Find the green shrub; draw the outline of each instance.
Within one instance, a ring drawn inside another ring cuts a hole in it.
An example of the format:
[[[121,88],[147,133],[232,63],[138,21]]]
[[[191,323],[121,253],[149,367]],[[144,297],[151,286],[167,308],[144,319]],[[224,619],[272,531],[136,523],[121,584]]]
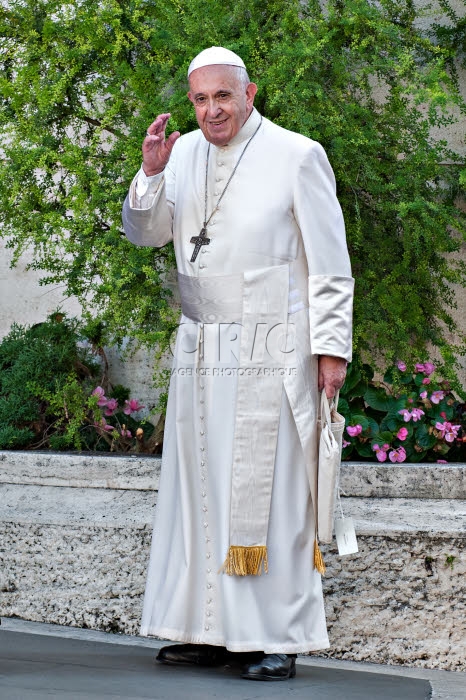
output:
[[[98,372],[98,365],[87,347],[80,344],[80,335],[77,321],[67,319],[63,314],[56,312],[47,321],[28,328],[15,325],[0,344],[0,448],[7,449],[30,446],[47,447],[59,443],[61,448],[80,448],[82,444],[79,429],[84,421],[86,394],[86,386],[90,386]]]
[[[0,449],[49,448],[56,450],[72,449],[155,452],[160,450],[160,440],[150,440],[155,428],[149,423],[136,419],[136,415],[144,407],[130,397],[128,389],[119,385],[111,389],[104,375],[103,383],[107,386],[107,397],[102,387],[97,386],[99,377],[102,381],[102,366],[95,358],[104,354],[102,348],[93,346],[84,338],[82,327],[76,319],[70,319],[58,312],[51,315],[47,321],[28,328],[14,325],[9,333],[0,343]]]

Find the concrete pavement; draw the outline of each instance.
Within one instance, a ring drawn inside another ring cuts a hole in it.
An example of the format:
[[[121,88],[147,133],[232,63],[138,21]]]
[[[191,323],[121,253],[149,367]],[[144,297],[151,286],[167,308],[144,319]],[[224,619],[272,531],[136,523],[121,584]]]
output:
[[[297,678],[277,683],[261,683],[240,679],[238,669],[230,667],[210,669],[172,667],[154,663],[155,652],[163,643],[157,640],[110,634],[3,618],[0,630],[0,700],[142,700],[148,698],[156,700],[204,700],[211,698],[242,700],[291,697],[295,700],[399,700],[466,700],[466,674],[339,661],[317,657],[298,658]]]

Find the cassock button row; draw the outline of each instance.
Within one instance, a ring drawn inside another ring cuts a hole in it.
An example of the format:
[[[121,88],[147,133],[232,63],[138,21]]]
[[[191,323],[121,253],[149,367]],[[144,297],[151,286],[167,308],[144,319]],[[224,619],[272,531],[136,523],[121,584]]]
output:
[[[202,264],[198,267],[201,269],[205,269],[206,267],[206,265]]]
[[[204,490],[202,493],[202,497],[206,498],[204,497],[206,497],[206,493]]]
[[[204,404],[206,402],[202,399],[200,399],[200,404]]]
[[[208,583],[207,583],[206,587],[208,588],[206,589],[210,589],[208,590],[212,589],[212,584]]]
[[[206,600],[207,604],[211,604],[212,602],[212,598],[210,598]],[[208,572],[210,571],[209,569]]]
[[[204,436],[205,435],[205,431],[201,430],[200,433],[201,436]]]
[[[206,506],[203,506],[203,512],[207,512],[207,510],[208,510]]]
[[[209,559],[210,559],[211,555],[209,552],[207,553],[206,554],[206,558]]]
[[[212,569],[208,568],[207,571],[207,572],[209,575],[212,571]],[[209,603],[213,602],[212,601],[212,599],[210,599],[206,602]]]
[[[208,523],[206,522],[203,523],[204,528],[208,528]]]
[[[211,611],[207,611],[206,614],[207,617],[211,617],[212,616],[212,612]]]
[[[208,625],[206,625],[205,628],[206,631],[210,631],[208,630],[210,629]]]
[[[205,461],[201,461],[201,466],[205,466]]]
[[[201,446],[200,449],[203,453],[205,451],[205,447],[203,446]]]

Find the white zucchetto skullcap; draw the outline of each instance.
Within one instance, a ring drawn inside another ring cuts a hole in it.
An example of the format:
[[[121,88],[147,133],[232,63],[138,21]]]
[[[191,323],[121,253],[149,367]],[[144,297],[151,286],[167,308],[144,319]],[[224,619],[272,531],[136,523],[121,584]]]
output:
[[[199,68],[212,65],[230,65],[247,69],[242,59],[236,54],[233,51],[220,47],[213,46],[202,51],[193,59],[188,69],[188,78],[193,71]]]

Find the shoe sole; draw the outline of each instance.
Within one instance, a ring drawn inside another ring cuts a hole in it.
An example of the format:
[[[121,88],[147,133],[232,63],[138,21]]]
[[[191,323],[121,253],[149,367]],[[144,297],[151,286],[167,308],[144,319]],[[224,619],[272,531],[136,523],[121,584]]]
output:
[[[283,681],[291,679],[296,676],[296,669],[292,669],[288,675],[284,676],[275,676],[254,674],[252,675],[246,674],[242,674],[241,677],[248,680],[267,681]]]
[[[163,659],[159,659],[155,658],[156,663],[161,663],[166,665],[177,666],[184,666],[210,668],[218,667],[226,664],[226,662],[204,663],[195,662],[187,661],[175,661]]]

